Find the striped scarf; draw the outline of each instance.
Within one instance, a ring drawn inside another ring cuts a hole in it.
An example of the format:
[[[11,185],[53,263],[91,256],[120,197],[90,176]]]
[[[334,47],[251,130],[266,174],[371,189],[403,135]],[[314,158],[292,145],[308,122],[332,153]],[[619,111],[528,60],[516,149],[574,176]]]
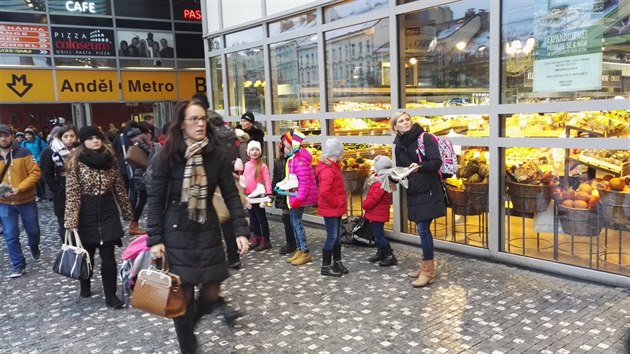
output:
[[[203,140],[198,142],[194,142],[187,139],[185,141],[187,148],[185,153],[186,163],[184,171],[182,186],[181,199],[181,203],[187,203],[188,207],[188,218],[202,224],[206,222],[207,218],[207,199],[208,193],[207,184],[207,180],[203,163],[203,157],[201,153],[203,149],[208,143],[207,137]]]

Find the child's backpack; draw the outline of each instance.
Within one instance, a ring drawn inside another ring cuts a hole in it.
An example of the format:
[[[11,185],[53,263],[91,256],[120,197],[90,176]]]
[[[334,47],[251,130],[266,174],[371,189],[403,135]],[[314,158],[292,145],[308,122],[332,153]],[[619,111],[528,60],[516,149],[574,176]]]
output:
[[[439,171],[442,178],[448,178],[454,176],[458,172],[457,156],[450,141],[444,138],[439,137],[433,134],[422,132],[418,139],[418,148],[416,151],[420,162],[422,162],[422,158],[425,154],[425,149],[424,138],[425,134],[428,135],[437,143],[442,161],[442,164]]]
[[[148,236],[146,234],[140,236],[132,241],[124,250],[122,256],[123,261],[119,270],[119,277],[121,281],[123,299],[127,304],[127,299],[131,292],[138,274],[140,270],[149,268],[151,264],[152,258],[150,253],[150,249],[146,244]]]

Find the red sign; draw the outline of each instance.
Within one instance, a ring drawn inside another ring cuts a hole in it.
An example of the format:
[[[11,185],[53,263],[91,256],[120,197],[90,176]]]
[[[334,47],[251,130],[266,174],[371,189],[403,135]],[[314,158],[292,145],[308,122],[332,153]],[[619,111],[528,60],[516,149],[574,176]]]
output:
[[[188,20],[192,20],[201,21],[202,17],[201,16],[201,10],[199,9],[184,9],[183,12],[183,18]]]
[[[0,53],[27,54],[49,54],[50,46],[49,34],[47,26],[29,25],[22,25],[0,24]]]

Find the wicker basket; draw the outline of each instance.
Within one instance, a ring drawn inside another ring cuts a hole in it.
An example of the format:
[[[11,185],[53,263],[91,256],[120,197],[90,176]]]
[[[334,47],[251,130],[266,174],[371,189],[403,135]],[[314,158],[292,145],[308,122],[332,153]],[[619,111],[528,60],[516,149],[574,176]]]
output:
[[[598,188],[602,211],[602,215],[605,226],[609,228],[625,231],[630,231],[630,193],[626,193],[617,191],[606,190]]]
[[[470,202],[467,195],[466,191],[452,189],[446,188],[448,198],[451,204],[451,207],[454,213],[458,215],[475,215],[479,214]]]
[[[469,205],[470,203],[477,213],[482,213],[488,211],[488,191],[489,183],[470,183],[464,182],[465,190],[468,197]]]
[[[508,191],[508,195],[510,196],[514,210],[526,213],[533,213],[545,211],[547,209],[553,194],[554,185],[533,185],[517,183],[509,180],[507,181]]]
[[[370,172],[368,169],[361,169],[363,170],[343,171],[342,170],[342,174],[346,190],[348,192],[353,194],[362,193],[364,184],[366,179]]]
[[[597,210],[570,208],[562,205],[558,205],[558,216],[564,233],[575,236],[597,236],[601,232],[602,226],[601,220]]]

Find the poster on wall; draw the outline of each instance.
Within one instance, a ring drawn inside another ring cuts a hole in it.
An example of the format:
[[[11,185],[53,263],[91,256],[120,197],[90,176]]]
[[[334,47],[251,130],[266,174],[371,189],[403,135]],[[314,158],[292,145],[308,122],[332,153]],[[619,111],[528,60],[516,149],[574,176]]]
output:
[[[549,0],[537,0],[537,6],[534,18],[534,34],[538,47],[534,54],[533,75],[533,92],[559,92],[593,90],[601,90],[602,82],[602,31],[601,20],[617,8],[617,1]]]
[[[167,32],[143,31],[134,30],[130,31],[117,31],[117,38],[118,42],[117,51],[119,57],[150,58],[174,58],[173,38],[173,34]]]
[[[115,56],[114,34],[112,30],[100,29],[87,29],[64,27],[51,27],[54,55],[61,55],[86,56]]]
[[[0,54],[16,54],[39,55],[45,55],[50,53],[50,44],[48,27],[39,25],[0,24]]]

